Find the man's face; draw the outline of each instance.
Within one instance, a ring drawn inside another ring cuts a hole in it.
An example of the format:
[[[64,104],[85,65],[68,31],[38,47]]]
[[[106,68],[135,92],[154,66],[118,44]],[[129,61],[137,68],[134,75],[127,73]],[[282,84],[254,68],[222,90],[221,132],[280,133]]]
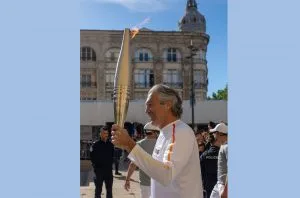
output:
[[[213,133],[213,135],[216,141],[217,140],[222,140],[222,139],[225,135],[225,134],[217,131]]]
[[[223,143],[225,140],[226,142],[226,139],[227,135],[223,133],[219,132],[216,132],[216,135],[219,140]]]
[[[106,130],[104,130],[100,132],[100,136],[101,140],[106,141],[108,138],[108,131]]]
[[[197,142],[200,143],[204,141],[204,136],[203,138],[202,134],[197,134],[196,137]]]
[[[154,92],[153,92],[149,94],[145,103],[146,106],[145,111],[147,113],[151,120],[154,126],[159,126],[163,124],[164,124],[166,115],[171,112],[166,108],[166,103],[164,103],[160,102],[158,93]]]

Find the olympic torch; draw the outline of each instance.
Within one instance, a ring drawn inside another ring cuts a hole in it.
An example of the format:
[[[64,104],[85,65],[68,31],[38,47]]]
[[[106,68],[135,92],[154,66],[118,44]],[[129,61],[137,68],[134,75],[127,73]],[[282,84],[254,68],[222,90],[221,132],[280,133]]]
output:
[[[130,92],[131,79],[130,50],[130,30],[126,28],[123,34],[123,38],[121,48],[119,55],[117,64],[116,69],[114,81],[113,99],[114,103],[114,113],[115,123],[121,127],[124,128],[124,124],[126,117],[128,109],[129,104]]]

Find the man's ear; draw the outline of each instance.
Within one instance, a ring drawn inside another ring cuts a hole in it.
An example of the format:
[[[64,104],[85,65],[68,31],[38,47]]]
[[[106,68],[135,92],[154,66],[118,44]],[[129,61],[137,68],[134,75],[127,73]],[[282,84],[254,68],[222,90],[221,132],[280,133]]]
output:
[[[166,105],[165,105],[168,111],[169,110],[170,110],[172,106],[172,105],[171,101],[166,101]]]

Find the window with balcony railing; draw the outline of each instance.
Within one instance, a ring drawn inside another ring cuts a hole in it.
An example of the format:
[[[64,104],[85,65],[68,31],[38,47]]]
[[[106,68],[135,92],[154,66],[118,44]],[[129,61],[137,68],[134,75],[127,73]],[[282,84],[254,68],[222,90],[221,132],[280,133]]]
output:
[[[182,88],[183,86],[182,75],[181,71],[180,71],[176,69],[168,69],[164,71],[163,76],[163,84],[167,85],[173,88]]]
[[[154,77],[153,70],[151,69],[135,69],[134,74],[134,84],[135,88],[149,88],[153,86],[154,84]]]
[[[94,50],[92,48],[88,47],[81,47],[80,50],[80,60],[83,61],[96,61],[96,54]]]

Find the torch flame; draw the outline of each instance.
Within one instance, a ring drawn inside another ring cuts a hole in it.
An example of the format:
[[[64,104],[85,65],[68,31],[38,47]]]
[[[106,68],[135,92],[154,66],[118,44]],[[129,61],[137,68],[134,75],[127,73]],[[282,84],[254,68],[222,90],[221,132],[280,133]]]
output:
[[[138,28],[134,28],[130,31],[131,39],[133,39],[136,35],[137,34],[139,33],[139,29]]]
[[[130,33],[131,37],[132,40],[136,35],[137,33],[138,35],[140,28],[141,30],[141,26],[149,22],[150,21],[150,17],[147,17],[146,19],[141,22],[141,23],[137,25],[132,28],[131,29]]]

